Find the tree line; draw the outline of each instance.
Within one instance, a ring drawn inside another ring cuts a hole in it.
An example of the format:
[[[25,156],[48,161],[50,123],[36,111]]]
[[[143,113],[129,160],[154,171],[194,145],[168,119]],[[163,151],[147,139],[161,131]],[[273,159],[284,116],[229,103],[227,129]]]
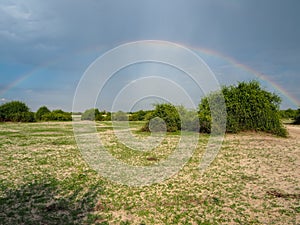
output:
[[[62,111],[61,109],[51,111],[45,106],[40,107],[37,111],[36,113],[30,111],[29,107],[24,103],[20,101],[11,101],[0,106],[0,122],[26,122],[47,121],[71,121],[72,119],[72,113]]]
[[[269,132],[281,136],[286,136],[287,132],[282,124],[281,119],[286,118],[294,119],[294,124],[300,124],[300,109],[296,110],[289,109],[285,110],[278,110],[281,102],[280,97],[261,88],[260,83],[254,80],[249,82],[241,82],[236,85],[223,86],[220,92],[214,92],[201,99],[197,110],[189,110],[181,106],[176,106],[166,103],[155,105],[154,110],[142,110],[127,113],[122,111],[114,112],[100,111],[96,108],[88,109],[81,114],[81,120],[112,121],[146,121],[142,131],[149,131],[153,129],[158,131],[163,130],[170,132],[175,132],[180,130],[197,131],[211,133],[213,122],[213,117],[217,118],[219,113],[226,113],[226,132],[237,132],[249,130]],[[72,121],[72,113],[56,110],[51,111],[45,106],[40,107],[36,113],[30,111],[28,107],[25,103],[18,101],[11,101],[0,106],[0,121],[23,122],[46,121]],[[213,104],[218,104],[220,93],[223,96],[226,107],[226,112],[218,112],[209,110]]]

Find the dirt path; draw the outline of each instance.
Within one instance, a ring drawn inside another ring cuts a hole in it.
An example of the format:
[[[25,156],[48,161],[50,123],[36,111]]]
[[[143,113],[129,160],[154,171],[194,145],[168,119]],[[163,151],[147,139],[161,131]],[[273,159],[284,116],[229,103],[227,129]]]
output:
[[[290,137],[298,139],[300,139],[300,126],[298,125],[288,125],[285,127],[287,127]]]

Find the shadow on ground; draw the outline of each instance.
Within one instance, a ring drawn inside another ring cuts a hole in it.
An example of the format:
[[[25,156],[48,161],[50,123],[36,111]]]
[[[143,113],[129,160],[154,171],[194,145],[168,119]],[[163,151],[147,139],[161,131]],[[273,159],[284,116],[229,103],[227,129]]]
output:
[[[60,181],[53,179],[29,183],[16,189],[6,189],[3,196],[0,199],[0,224],[48,224],[78,224],[89,223],[88,221],[93,219],[92,211],[98,196],[101,194],[102,190],[98,183],[84,187],[76,182],[78,177],[64,181]]]

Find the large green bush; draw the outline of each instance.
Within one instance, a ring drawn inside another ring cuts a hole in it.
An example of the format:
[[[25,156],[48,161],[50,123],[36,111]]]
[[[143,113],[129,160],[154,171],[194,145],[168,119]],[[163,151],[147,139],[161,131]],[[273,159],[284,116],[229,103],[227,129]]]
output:
[[[0,106],[0,121],[5,122],[5,121],[18,122],[31,122],[35,121],[34,114],[32,111],[31,113],[28,107],[25,103],[18,101],[11,101]]]
[[[264,90],[260,86],[259,82],[255,81],[251,81],[249,82],[241,82],[236,86],[228,86],[222,88],[222,93],[225,99],[227,115],[226,128],[226,132],[236,132],[248,130],[263,131],[269,132],[281,136],[286,136],[287,132],[280,121],[279,106],[281,99],[277,95]],[[204,132],[211,132],[211,113],[216,113],[210,111],[210,107],[209,103],[213,105],[214,100],[212,100],[217,93],[214,93],[202,99],[199,105],[200,130]]]

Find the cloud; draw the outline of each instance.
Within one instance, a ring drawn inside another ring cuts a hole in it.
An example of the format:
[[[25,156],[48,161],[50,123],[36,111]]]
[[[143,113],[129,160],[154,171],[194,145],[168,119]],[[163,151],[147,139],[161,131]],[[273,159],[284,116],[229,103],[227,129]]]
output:
[[[9,100],[5,98],[1,98],[1,100],[0,98],[1,102],[5,102],[9,101]]]
[[[12,73],[16,78],[21,77],[29,71],[38,69],[38,73],[41,79],[32,83],[33,88],[28,85],[27,89],[32,89],[37,86],[42,86],[51,89],[57,89],[58,93],[71,82],[73,87],[89,64],[96,58],[106,51],[123,43],[145,39],[158,39],[176,42],[191,46],[207,48],[231,57],[251,67],[259,72],[267,74],[279,80],[284,87],[295,93],[297,80],[293,74],[299,74],[300,56],[300,29],[297,23],[300,19],[299,9],[300,1],[280,1],[276,0],[264,1],[255,0],[251,1],[232,1],[214,0],[200,1],[162,0],[144,1],[136,0],[124,1],[105,0],[101,1],[91,0],[53,0],[49,1],[31,0],[8,0],[0,2],[0,56],[1,80],[5,83],[11,83]],[[229,66],[214,63],[210,65],[215,66],[217,73],[222,76],[223,81],[228,83],[232,80],[241,79],[244,75],[239,74]],[[26,70],[15,72],[14,67],[20,67],[27,65]],[[64,103],[59,100],[62,107],[70,102],[72,98],[66,99]],[[4,73],[1,64],[12,65],[6,68]],[[57,80],[60,85],[55,85],[53,80]],[[116,83],[122,85],[122,79]],[[53,94],[49,92],[49,100]],[[300,94],[295,94],[299,98]]]

